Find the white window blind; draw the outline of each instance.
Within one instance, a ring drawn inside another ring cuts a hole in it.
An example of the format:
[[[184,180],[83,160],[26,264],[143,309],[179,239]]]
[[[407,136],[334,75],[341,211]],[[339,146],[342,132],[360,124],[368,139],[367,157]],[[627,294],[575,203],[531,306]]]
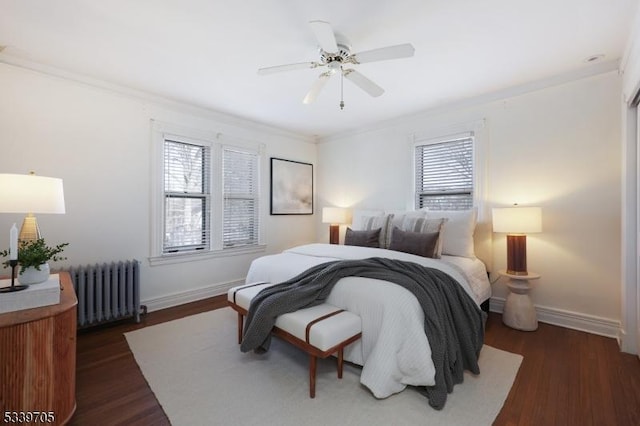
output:
[[[432,143],[419,144],[415,146],[415,202],[416,208],[426,207],[432,210],[465,210],[473,207],[474,189],[473,134],[467,136],[442,140]]]
[[[224,203],[223,216],[223,247],[229,247],[258,244],[259,240],[259,164],[259,153],[246,151],[229,147],[223,147],[223,177],[224,181],[223,190]]]
[[[164,226],[163,253],[171,253],[196,250],[209,249],[211,232],[210,225],[210,147],[206,146],[165,139],[164,144]]]

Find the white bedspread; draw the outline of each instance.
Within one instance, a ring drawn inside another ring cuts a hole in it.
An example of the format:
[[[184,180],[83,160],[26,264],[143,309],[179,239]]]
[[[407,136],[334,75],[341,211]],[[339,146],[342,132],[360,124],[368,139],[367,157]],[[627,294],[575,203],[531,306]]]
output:
[[[326,302],[358,314],[362,320],[362,339],[345,348],[345,359],[362,366],[361,382],[378,398],[384,398],[401,391],[408,385],[433,385],[435,371],[427,338],[424,332],[424,314],[417,300],[412,293],[402,287],[385,281],[356,277],[346,277],[337,282]],[[459,282],[476,303],[484,301],[490,294],[490,285],[484,272],[484,283],[477,263],[469,261],[452,261],[431,259],[400,252],[383,249],[352,246],[321,244],[310,244],[293,248],[276,255],[264,256],[253,261],[246,279],[247,283],[261,281],[279,283],[287,280],[315,265],[336,260],[384,257],[414,262],[429,267],[440,269],[449,274]]]

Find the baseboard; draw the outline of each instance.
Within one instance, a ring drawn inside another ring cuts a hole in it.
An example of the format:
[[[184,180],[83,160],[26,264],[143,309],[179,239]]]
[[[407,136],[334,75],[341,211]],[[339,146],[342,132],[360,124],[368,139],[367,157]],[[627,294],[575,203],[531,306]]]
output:
[[[232,281],[214,284],[200,288],[149,299],[141,300],[141,304],[147,306],[147,311],[151,312],[176,306],[224,294],[228,291],[229,288],[239,285],[244,284],[245,280],[241,279]]]
[[[575,312],[540,306],[536,305],[538,320],[545,323],[613,338],[620,340],[621,326],[620,322],[613,320]],[[232,281],[214,284],[204,287],[141,301],[142,304],[147,306],[147,311],[151,312],[224,294],[232,287],[243,284],[245,279],[238,279]],[[505,299],[496,297],[492,297],[490,301],[490,312],[502,313]]]
[[[538,317],[538,321],[567,328],[613,338],[618,340],[620,336],[621,322],[609,319],[576,312],[569,311],[536,305],[535,307]],[[492,297],[490,301],[490,312],[502,313],[505,301],[505,298]]]

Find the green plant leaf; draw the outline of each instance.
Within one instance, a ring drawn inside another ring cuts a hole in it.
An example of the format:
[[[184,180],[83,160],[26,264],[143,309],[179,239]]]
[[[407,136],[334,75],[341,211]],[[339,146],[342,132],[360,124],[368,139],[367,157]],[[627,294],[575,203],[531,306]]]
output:
[[[18,262],[20,266],[20,273],[22,273],[29,267],[34,267],[38,270],[40,270],[40,265],[52,261],[66,260],[66,257],[60,255],[69,244],[70,243],[64,243],[53,246],[48,246],[43,238],[32,241],[21,241],[18,248]],[[10,254],[9,250],[0,251],[0,256],[6,257]],[[10,266],[9,260],[2,263],[6,267]]]

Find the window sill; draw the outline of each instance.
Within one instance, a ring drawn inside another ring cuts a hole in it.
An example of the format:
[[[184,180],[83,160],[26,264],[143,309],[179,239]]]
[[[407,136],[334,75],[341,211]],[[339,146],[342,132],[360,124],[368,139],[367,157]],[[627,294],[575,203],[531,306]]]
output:
[[[156,266],[181,263],[211,259],[232,256],[237,256],[241,255],[265,252],[267,245],[261,244],[262,245],[246,246],[235,248],[231,248],[220,250],[214,250],[205,252],[189,253],[182,253],[170,254],[162,256],[154,256],[148,258],[150,266]]]

